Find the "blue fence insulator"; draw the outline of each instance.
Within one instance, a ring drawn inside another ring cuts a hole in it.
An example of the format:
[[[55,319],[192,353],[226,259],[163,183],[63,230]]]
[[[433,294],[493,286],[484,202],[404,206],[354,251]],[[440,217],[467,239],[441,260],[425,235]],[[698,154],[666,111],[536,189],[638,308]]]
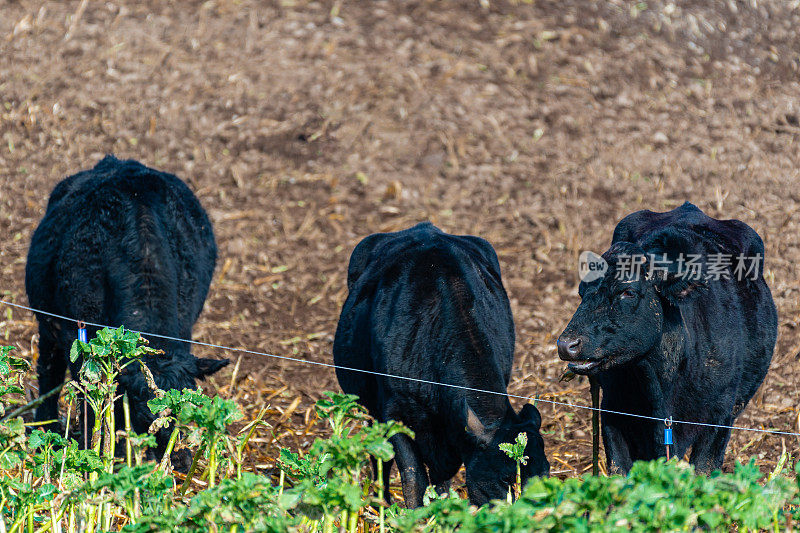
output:
[[[665,428],[664,433],[664,444],[667,445],[673,445],[672,428]]]
[[[79,328],[78,331],[78,338],[81,342],[86,343],[87,341],[87,334],[85,326],[84,328]]]

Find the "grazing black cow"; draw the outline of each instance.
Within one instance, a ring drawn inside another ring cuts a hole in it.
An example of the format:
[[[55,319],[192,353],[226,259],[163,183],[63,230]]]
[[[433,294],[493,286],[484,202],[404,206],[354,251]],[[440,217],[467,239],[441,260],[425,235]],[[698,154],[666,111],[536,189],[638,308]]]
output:
[[[557,342],[559,355],[577,373],[596,376],[603,392],[602,405],[604,409],[718,425],[732,425],[762,383],[771,361],[777,334],[777,314],[769,289],[763,278],[764,245],[755,231],[738,220],[713,220],[692,204],[686,203],[670,212],[656,213],[645,210],[628,215],[616,227],[610,248],[603,256],[609,267],[602,278],[580,285],[581,304]],[[664,423],[603,412],[602,433],[609,466],[626,473],[634,460],[649,460],[665,455]],[[691,447],[690,461],[703,473],[721,467],[730,434],[729,429],[686,424],[675,425],[673,454],[681,458]]]
[[[377,421],[400,420],[415,432],[414,440],[402,434],[391,438],[408,508],[420,506],[429,480],[443,493],[462,464],[466,465],[466,480],[470,501],[479,505],[495,498],[504,498],[515,477],[515,465],[497,446],[503,442],[512,442],[520,432],[526,432],[528,464],[523,467],[523,479],[550,473],[540,432],[541,418],[537,409],[528,403],[516,414],[506,394],[513,362],[515,336],[513,320],[495,252],[489,243],[477,237],[448,235],[427,222],[399,232],[370,235],[358,244],[351,256],[348,273],[349,294],[342,311],[332,350],[337,365],[492,391],[500,394],[481,393],[423,382],[395,379],[336,369],[339,382],[344,392],[356,395]],[[387,488],[391,464],[386,467],[384,484]]]
[[[190,340],[193,326],[204,304],[216,262],[216,247],[211,223],[195,196],[183,182],[173,175],[153,170],[135,161],[123,161],[109,155],[90,170],[78,173],[60,182],[51,194],[45,215],[33,236],[26,265],[26,289],[31,306],[44,311],[87,321]],[[195,388],[195,380],[213,373],[227,364],[227,360],[199,359],[193,356],[187,343],[168,341],[153,337],[150,346],[165,351],[164,355],[147,357],[146,362],[158,386],[163,389]],[[44,394],[63,382],[69,359],[69,353],[77,332],[75,323],[37,314],[40,335],[38,369],[40,394]],[[120,394],[127,392],[130,398],[133,430],[145,433],[153,419],[145,402],[152,397],[138,365],[129,365],[119,378]],[[36,415],[38,422],[57,419],[57,397],[51,397],[38,408]],[[157,454],[162,456],[167,434],[163,430],[158,436]],[[82,363],[70,363],[71,376],[77,376]],[[87,328],[90,339],[97,328]]]

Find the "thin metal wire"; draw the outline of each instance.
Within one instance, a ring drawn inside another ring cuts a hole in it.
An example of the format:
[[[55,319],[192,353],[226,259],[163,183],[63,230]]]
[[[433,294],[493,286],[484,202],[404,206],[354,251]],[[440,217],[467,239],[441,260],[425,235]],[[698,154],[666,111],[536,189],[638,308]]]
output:
[[[355,372],[372,375],[464,390],[477,393],[498,395],[530,401],[534,396],[525,396],[427,380],[423,379],[343,366],[339,365],[267,353],[192,340],[178,338],[164,335],[135,331],[145,338],[151,337],[180,342],[221,350],[230,351],[329,368]],[[664,422],[665,418],[606,409],[539,398],[534,398],[539,402],[566,407],[570,407],[655,421]],[[742,426],[722,425],[707,423],[672,419],[672,424],[683,424],[724,429],[738,430],[770,434],[800,437],[800,433],[769,429],[751,428]],[[0,303],[50,317],[100,328],[115,328],[111,326],[84,321],[69,317],[37,309],[0,299]]]

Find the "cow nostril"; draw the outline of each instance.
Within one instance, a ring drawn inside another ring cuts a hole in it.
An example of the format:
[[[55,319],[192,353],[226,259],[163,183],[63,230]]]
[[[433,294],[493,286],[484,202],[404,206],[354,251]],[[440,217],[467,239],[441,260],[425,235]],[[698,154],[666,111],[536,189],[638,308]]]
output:
[[[579,337],[571,342],[567,345],[567,350],[570,355],[577,355],[580,351],[582,341]]]
[[[575,338],[563,337],[557,340],[557,345],[559,356],[563,359],[574,359],[580,354],[582,346],[582,339],[579,337]]]

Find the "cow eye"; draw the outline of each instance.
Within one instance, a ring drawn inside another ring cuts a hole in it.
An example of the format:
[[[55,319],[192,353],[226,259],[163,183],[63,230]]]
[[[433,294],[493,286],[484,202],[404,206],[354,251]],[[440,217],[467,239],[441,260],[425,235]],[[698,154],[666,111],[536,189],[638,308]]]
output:
[[[633,298],[636,296],[636,292],[631,289],[627,289],[620,293],[620,299],[626,299]]]

